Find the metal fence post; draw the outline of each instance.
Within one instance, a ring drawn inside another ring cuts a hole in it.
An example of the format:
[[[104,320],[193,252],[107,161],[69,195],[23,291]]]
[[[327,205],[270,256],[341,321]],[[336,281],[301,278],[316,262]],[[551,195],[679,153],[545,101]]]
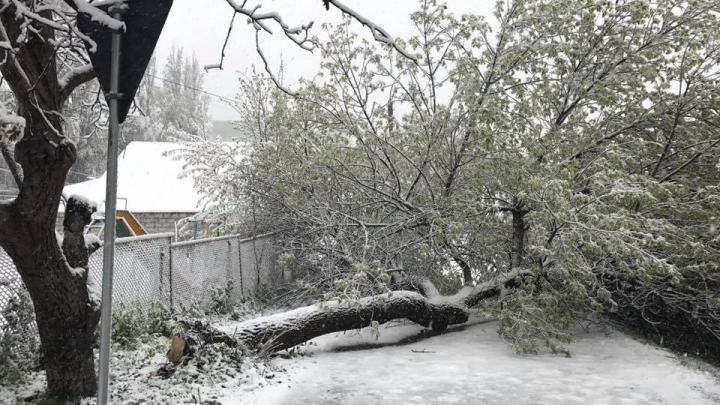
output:
[[[161,247],[160,251],[159,260],[159,278],[160,284],[159,282],[160,288],[160,301],[162,301],[164,290],[164,279],[163,281],[164,273],[164,265],[165,249]]]
[[[173,285],[173,248],[172,239],[170,239],[169,248],[169,258],[168,263],[169,267],[168,272],[169,279],[168,283],[169,289],[169,295],[170,311],[173,312],[174,310],[174,301],[173,294],[174,296]]]
[[[237,240],[238,252],[239,276],[240,286],[240,290],[241,296],[244,300],[245,296],[244,287],[243,277],[244,278],[243,272],[242,259],[242,245],[240,237],[238,236]]]
[[[226,284],[229,288],[230,287],[232,282],[232,258],[231,254],[232,246],[231,239],[227,239],[227,246],[228,252],[227,250],[226,272]]]

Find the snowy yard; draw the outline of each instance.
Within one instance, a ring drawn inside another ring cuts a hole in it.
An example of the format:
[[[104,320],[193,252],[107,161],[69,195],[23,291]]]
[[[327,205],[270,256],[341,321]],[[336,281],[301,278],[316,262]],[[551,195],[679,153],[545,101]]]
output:
[[[671,404],[710,405],[720,403],[720,371],[690,358],[680,357],[617,332],[607,333],[576,330],[570,358],[545,352],[538,355],[520,356],[497,336],[497,322],[473,316],[467,324],[451,327],[442,335],[407,321],[397,321],[381,326],[378,340],[374,337],[371,328],[325,335],[303,345],[299,356],[266,360],[253,356],[248,357],[220,344],[206,347],[188,364],[180,367],[169,379],[156,375],[166,361],[165,353],[170,341],[165,337],[154,336],[134,349],[114,348],[111,379],[111,402],[117,405],[171,405],[195,403],[220,405],[442,404]],[[44,372],[34,374],[27,383],[12,387],[0,387],[0,404],[22,404],[37,397],[45,388]],[[224,332],[233,333],[237,324],[222,317],[208,320]],[[82,405],[94,405],[94,399],[88,399]]]
[[[497,323],[472,318],[468,325],[453,328],[445,334],[417,339],[423,328],[413,324],[404,325],[380,326],[380,339],[376,342],[368,327],[361,331],[327,335],[316,339],[306,349],[312,356],[286,360],[275,360],[289,370],[287,375],[277,376],[283,383],[263,387],[251,392],[233,391],[220,400],[223,405],[326,404],[518,404],[687,404],[699,405],[720,403],[720,383],[717,374],[682,365],[675,355],[615,332],[609,335],[599,332],[587,333],[581,330],[576,333],[576,340],[570,347],[572,358],[545,353],[535,356],[519,356],[496,335]]]

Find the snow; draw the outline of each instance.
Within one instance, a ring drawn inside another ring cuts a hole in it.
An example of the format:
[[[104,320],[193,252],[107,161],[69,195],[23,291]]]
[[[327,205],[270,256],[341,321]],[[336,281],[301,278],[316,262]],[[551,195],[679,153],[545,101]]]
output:
[[[198,348],[193,359],[167,379],[157,375],[158,371],[167,362],[165,354],[170,344],[170,339],[164,336],[141,334],[134,345],[126,348],[114,342],[111,353],[110,394],[109,403],[116,405],[170,405],[196,403],[208,403],[228,390],[249,391],[268,385],[277,385],[284,381],[284,371],[265,359],[247,355],[222,345],[209,345]],[[45,391],[46,384],[45,373],[41,371],[30,374],[25,381],[16,384],[0,385],[0,404],[22,404],[29,403],[30,398],[35,398],[34,404],[41,403],[36,398]],[[242,319],[257,316],[256,308],[251,305],[236,307],[232,317]],[[214,322],[231,322],[230,315],[209,317]],[[81,401],[80,405],[95,405],[95,398],[88,398]],[[97,365],[99,351],[95,350],[95,359]]]
[[[201,196],[194,186],[194,181],[191,177],[180,178],[184,171],[185,161],[176,159],[175,153],[165,157],[166,153],[182,149],[183,145],[167,142],[131,142],[124,151],[120,153],[118,161],[118,179],[117,183],[118,209],[126,209],[132,212],[198,212]],[[65,187],[64,191],[65,195],[79,195],[99,203],[105,201],[106,173],[99,178]],[[65,207],[61,204],[60,211],[64,212]],[[99,209],[104,209],[104,203]]]
[[[96,201],[92,201],[88,198],[86,196],[75,194],[71,194],[68,200],[75,200],[76,202],[77,203],[82,205],[88,208],[93,208],[97,209],[97,203]]]
[[[86,248],[91,248],[95,246],[102,246],[102,242],[98,236],[94,234],[84,234],[84,240]]]
[[[423,287],[425,297],[426,296],[431,302],[435,299],[437,299],[442,296],[435,286],[430,280],[424,279],[423,279],[421,283]]]
[[[539,404],[679,404],[710,405],[720,401],[719,371],[707,365],[681,365],[687,360],[615,332],[611,333],[575,331],[576,340],[570,347],[573,356],[568,358],[545,353],[533,356],[516,355],[497,335],[497,322],[473,316],[470,323],[449,328],[447,332],[439,334],[411,323],[399,321],[381,326],[379,338],[374,337],[370,328],[327,335],[311,341],[299,351],[300,356],[265,360],[255,357],[234,358],[235,351],[218,344],[202,347],[194,359],[168,379],[159,378],[155,373],[165,362],[165,354],[170,340],[166,337],[144,337],[138,349],[112,349],[111,403],[121,405],[198,403],[197,396],[221,405],[340,404]],[[44,372],[33,374],[28,382],[14,387],[0,387],[0,403],[16,403],[16,399],[36,395],[45,389]],[[232,329],[230,319],[211,319],[213,325],[223,324],[225,330]],[[240,318],[257,315],[251,307]],[[87,399],[82,404],[93,405],[95,400]]]
[[[248,320],[243,322],[223,326],[217,329],[232,335],[234,330],[256,330],[261,328],[265,325],[279,325],[289,323],[325,310],[330,311],[335,308],[344,308],[351,304],[350,302],[340,301],[328,301],[323,303],[322,308],[318,305],[311,305],[288,311],[273,314]],[[386,295],[386,299],[421,299],[423,298],[419,293],[407,291],[394,291],[390,294]],[[358,306],[363,306],[378,300],[376,295],[371,297],[364,297],[356,301]]]
[[[9,109],[9,105],[4,102],[0,102],[0,139],[8,138],[9,140],[14,141],[22,134],[26,124],[25,119],[15,114]]]
[[[68,269],[73,276],[76,277],[80,278],[84,277],[86,271],[84,268],[80,267],[75,268],[71,267],[68,266]]]
[[[471,324],[455,327],[440,336],[428,331],[429,339],[417,336],[424,328],[412,324],[381,327],[379,341],[374,340],[369,327],[358,333],[350,332],[328,335],[315,339],[306,348],[314,356],[280,361],[289,364],[287,377],[292,383],[262,388],[250,393],[228,390],[220,401],[223,405],[272,404],[360,404],[377,403],[460,404],[467,403],[500,404],[678,404],[710,405],[720,401],[720,383],[710,373],[681,365],[676,357],[668,352],[632,339],[618,332],[610,333],[576,331],[576,340],[570,347],[573,357],[567,358],[545,353],[534,356],[517,355],[497,336],[497,322],[472,318]]]
[[[96,22],[109,28],[116,31],[124,31],[125,27],[125,23],[115,19],[93,5],[88,4],[88,2],[84,0],[73,0],[77,8],[78,12],[84,13],[90,16],[91,20]],[[110,3],[109,1],[104,3]]]
[[[61,88],[65,88],[69,84],[70,80],[77,76],[87,73],[93,70],[92,64],[86,64],[71,70],[66,75],[59,79],[58,83]]]

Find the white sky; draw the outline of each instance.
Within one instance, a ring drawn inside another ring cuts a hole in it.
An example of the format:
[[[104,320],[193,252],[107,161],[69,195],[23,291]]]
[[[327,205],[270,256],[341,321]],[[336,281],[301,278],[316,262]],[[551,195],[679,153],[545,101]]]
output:
[[[158,62],[158,71],[162,72],[162,65],[174,43],[185,48],[186,52],[194,53],[202,66],[219,62],[221,49],[232,15],[232,10],[225,0],[174,0],[174,4],[156,50]],[[238,16],[227,48],[223,71],[213,70],[206,74],[204,90],[229,98],[234,99],[237,93],[237,79],[241,73],[249,73],[252,66],[256,64],[258,72],[265,70],[255,50],[254,29]],[[276,34],[272,36],[261,35],[264,52],[275,73],[283,60],[285,67],[285,81],[290,87],[300,77],[314,77],[319,63],[319,51],[312,54],[300,49],[282,34],[275,24],[269,24]],[[409,37],[412,33],[412,26],[409,20],[409,14],[417,9],[420,3],[415,0],[344,0],[345,4],[384,28],[394,37]],[[260,2],[263,12],[278,11],[291,27],[314,21],[313,34],[323,39],[322,22],[337,23],[341,21],[341,13],[336,9],[325,10],[322,0],[250,0],[251,7]],[[494,0],[446,0],[450,10],[457,16],[469,12],[486,16],[490,21]],[[237,112],[213,96],[210,111],[214,119],[220,120],[235,119]],[[356,31],[369,38],[369,31],[356,23]]]

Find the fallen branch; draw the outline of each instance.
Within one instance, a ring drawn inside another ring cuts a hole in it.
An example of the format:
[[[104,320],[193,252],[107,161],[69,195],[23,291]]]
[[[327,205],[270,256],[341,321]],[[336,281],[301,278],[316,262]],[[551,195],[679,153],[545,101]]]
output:
[[[391,285],[392,290],[414,291],[422,295],[427,298],[432,302],[438,304],[453,305],[461,307],[471,308],[477,305],[483,300],[494,297],[499,296],[504,289],[512,289],[518,287],[524,278],[533,275],[530,271],[519,269],[502,275],[474,286],[465,286],[456,294],[449,296],[439,295],[434,285],[428,279],[417,277],[398,277],[401,279]]]
[[[281,351],[329,333],[357,329],[377,324],[383,324],[395,319],[404,318],[437,331],[442,331],[450,325],[465,323],[468,319],[468,314],[465,309],[455,305],[434,303],[416,292],[402,291],[363,298],[354,303],[328,302],[321,305],[313,305],[282,313],[246,321],[237,325],[233,337],[200,322],[183,322],[187,329],[184,333],[176,335],[172,348],[168,353],[169,360],[178,364],[178,354],[191,355],[195,340],[206,344],[223,343],[232,346],[239,344],[268,353]]]

